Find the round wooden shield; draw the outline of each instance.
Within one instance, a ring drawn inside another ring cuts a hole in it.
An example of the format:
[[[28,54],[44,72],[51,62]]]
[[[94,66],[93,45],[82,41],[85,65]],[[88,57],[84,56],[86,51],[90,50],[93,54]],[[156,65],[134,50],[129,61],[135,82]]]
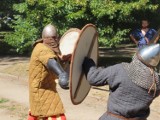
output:
[[[98,36],[97,31],[95,26],[91,24],[87,24],[87,25],[83,27],[81,31],[76,45],[74,51],[72,55],[71,61],[70,76],[70,94],[72,103],[76,105],[81,103],[85,98],[88,94],[90,90],[90,86],[91,87],[89,83],[86,79],[86,77],[83,72],[82,69],[82,64],[84,60],[84,58],[88,56],[88,57],[92,58],[95,62],[96,63],[97,63],[98,55]]]
[[[60,40],[60,44],[59,47],[62,55],[67,55],[72,54],[74,49],[80,33],[80,30],[76,28],[72,28],[70,29],[64,33]]]

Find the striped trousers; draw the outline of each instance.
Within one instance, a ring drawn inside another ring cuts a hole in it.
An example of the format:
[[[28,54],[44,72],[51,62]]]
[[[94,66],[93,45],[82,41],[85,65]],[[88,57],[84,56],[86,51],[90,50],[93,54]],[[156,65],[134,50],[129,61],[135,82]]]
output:
[[[32,117],[31,113],[29,113],[28,118],[28,120],[66,120],[65,114],[57,115],[58,116],[45,117],[45,118],[33,116]]]

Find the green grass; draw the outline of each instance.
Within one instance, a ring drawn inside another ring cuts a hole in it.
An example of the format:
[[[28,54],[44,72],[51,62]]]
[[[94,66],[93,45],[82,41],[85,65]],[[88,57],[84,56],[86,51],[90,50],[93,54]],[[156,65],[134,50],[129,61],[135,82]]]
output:
[[[4,98],[0,98],[0,104],[8,102],[9,100]]]
[[[16,106],[14,104],[12,107],[11,105],[8,109],[8,110],[13,111],[17,110],[16,109]]]
[[[24,107],[21,105],[15,102],[9,100],[5,98],[0,98],[0,109],[4,109],[10,114],[14,116],[18,116],[20,118],[17,120],[26,120],[28,115],[28,108]]]

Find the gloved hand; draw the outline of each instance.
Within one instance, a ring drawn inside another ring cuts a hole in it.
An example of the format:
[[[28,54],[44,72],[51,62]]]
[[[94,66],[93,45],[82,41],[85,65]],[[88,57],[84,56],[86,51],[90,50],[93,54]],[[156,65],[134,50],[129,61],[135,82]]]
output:
[[[95,61],[94,63],[93,59],[86,57],[85,58],[82,65],[83,72],[84,72],[87,77],[87,75],[91,67],[96,66]]]
[[[54,59],[49,59],[47,65],[47,67],[55,73],[59,78],[59,83],[60,87],[64,89],[68,89],[69,87],[68,88],[69,84],[69,77],[68,73],[64,71],[64,70],[58,62]]]

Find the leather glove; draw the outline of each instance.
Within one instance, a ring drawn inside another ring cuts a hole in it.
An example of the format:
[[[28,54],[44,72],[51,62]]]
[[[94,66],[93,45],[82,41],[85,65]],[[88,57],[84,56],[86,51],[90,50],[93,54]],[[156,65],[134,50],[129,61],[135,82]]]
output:
[[[96,66],[95,61],[94,63],[93,59],[86,57],[85,58],[82,65],[83,72],[84,72],[87,77],[87,75],[91,67]]]
[[[69,87],[68,88],[69,84],[69,76],[67,72],[65,72],[61,65],[54,59],[49,59],[47,65],[47,67],[55,73],[59,78],[59,83],[60,87],[64,89],[68,89]]]

